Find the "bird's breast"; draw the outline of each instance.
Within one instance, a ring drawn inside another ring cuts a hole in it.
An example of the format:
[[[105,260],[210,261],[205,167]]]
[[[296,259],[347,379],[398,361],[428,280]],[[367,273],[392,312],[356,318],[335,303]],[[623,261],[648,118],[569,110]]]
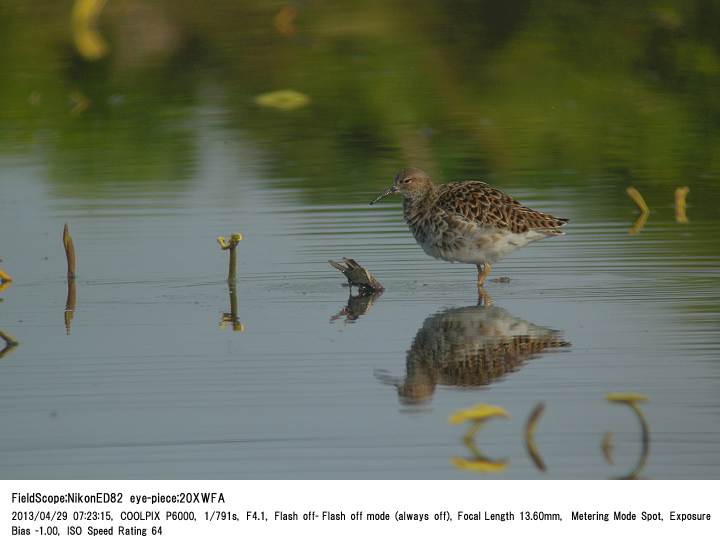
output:
[[[531,232],[519,234],[504,229],[479,225],[444,211],[418,211],[408,208],[405,212],[405,219],[416,240],[428,256],[448,261],[475,264],[494,263],[509,253],[542,236]]]

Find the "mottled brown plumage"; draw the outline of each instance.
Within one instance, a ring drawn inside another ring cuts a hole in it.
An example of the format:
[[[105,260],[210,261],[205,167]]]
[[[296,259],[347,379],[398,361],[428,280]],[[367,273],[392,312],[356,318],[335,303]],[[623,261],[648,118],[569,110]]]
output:
[[[563,219],[528,208],[504,193],[480,181],[449,182],[437,190],[436,207],[449,213],[461,216],[464,220],[499,229],[506,229],[517,234],[521,234],[533,229],[553,234],[563,234],[558,228],[566,223],[568,219]]]
[[[560,229],[568,220],[528,208],[504,193],[480,181],[453,182],[437,187],[422,170],[411,168],[400,171],[396,176],[392,186],[375,199],[371,204],[397,192],[402,195],[404,218],[416,240],[427,254],[438,259],[475,264],[478,270],[478,287],[482,284],[490,269],[490,265],[516,249],[543,238],[564,234]]]

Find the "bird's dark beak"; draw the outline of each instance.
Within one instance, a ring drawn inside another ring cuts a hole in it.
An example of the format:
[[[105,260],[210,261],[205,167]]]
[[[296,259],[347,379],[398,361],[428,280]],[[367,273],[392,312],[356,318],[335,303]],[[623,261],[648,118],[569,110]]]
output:
[[[393,185],[384,191],[368,204],[372,205],[389,196],[396,193],[397,189],[395,185]]]

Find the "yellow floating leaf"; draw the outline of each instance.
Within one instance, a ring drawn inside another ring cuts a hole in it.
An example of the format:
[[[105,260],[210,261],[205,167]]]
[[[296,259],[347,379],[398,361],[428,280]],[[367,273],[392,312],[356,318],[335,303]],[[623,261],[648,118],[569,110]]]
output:
[[[285,89],[261,94],[255,97],[255,103],[261,106],[287,111],[295,110],[306,106],[310,101],[309,96],[297,91],[289,89]]]
[[[451,424],[458,424],[469,420],[476,421],[482,421],[494,417],[509,417],[509,416],[505,409],[497,406],[483,404],[479,404],[470,408],[458,411],[449,416],[448,421]]]
[[[611,402],[618,402],[622,403],[633,404],[647,401],[648,397],[638,393],[624,393],[617,392],[613,393],[608,393],[605,395],[605,399]]]
[[[10,282],[13,280],[12,279],[8,274],[1,270],[0,271],[0,282]]]
[[[487,460],[469,460],[458,457],[452,457],[449,462],[457,469],[488,473],[496,473],[505,470],[507,466],[507,462],[503,461],[498,462]]]

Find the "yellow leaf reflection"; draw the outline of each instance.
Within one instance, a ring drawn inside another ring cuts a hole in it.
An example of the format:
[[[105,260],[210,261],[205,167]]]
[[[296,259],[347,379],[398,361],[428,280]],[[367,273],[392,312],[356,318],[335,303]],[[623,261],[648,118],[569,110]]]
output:
[[[296,110],[305,106],[310,102],[309,96],[297,91],[289,89],[285,89],[261,94],[255,97],[255,103],[264,107],[274,108],[279,110],[288,111]]]
[[[640,214],[629,231],[629,235],[633,235],[637,234],[641,231],[645,224],[649,215],[649,209],[644,199],[638,190],[631,186],[626,189],[627,194],[633,201],[640,211]]]
[[[291,6],[283,6],[275,16],[273,20],[273,23],[276,30],[280,35],[288,37],[293,35],[297,31],[294,24],[297,14],[297,10]]]
[[[470,453],[472,457],[468,458],[459,457],[455,456],[450,458],[450,462],[452,466],[458,469],[471,471],[481,473],[497,473],[505,470],[508,464],[508,459],[494,460],[482,454],[474,442],[471,438],[464,438],[463,443]]]
[[[674,195],[675,207],[675,218],[677,223],[683,224],[688,223],[688,219],[686,213],[686,197],[689,192],[689,188],[686,186],[682,187],[678,187],[675,191]]]
[[[96,25],[98,17],[107,0],[76,0],[73,7],[72,14],[72,30],[74,42],[77,50],[81,56],[88,60],[93,61],[101,59],[107,54],[108,48],[106,43],[97,30]]]
[[[486,404],[478,404],[478,405],[462,410],[456,412],[449,416],[448,420],[450,424],[458,424],[467,421],[483,421],[495,417],[509,417],[509,415],[504,408]]]
[[[646,396],[638,393],[626,392],[613,392],[605,394],[605,399],[609,401],[614,402],[625,403],[630,405],[634,405],[635,403],[644,402],[648,400]]]
[[[487,473],[495,473],[503,471],[507,466],[507,462],[503,461],[495,462],[496,461],[476,460],[469,460],[458,457],[454,457],[449,460],[453,466],[458,469]]]

